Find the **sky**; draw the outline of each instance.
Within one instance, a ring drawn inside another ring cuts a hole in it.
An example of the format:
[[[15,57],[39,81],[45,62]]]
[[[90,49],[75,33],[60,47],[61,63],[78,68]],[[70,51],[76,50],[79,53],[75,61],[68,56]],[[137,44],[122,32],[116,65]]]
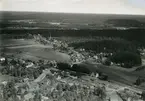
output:
[[[145,0],[0,0],[0,11],[29,11],[46,12],[57,12],[74,13],[92,13],[99,14],[97,13],[110,14],[134,14],[145,15]]]

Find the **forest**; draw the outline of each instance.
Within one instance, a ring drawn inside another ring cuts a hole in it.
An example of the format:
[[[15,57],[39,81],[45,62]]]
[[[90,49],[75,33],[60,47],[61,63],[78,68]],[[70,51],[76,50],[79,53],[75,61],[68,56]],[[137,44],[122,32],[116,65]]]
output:
[[[125,30],[109,29],[100,30],[92,29],[80,29],[76,30],[70,29],[1,29],[0,32],[0,34],[5,34],[5,37],[11,36],[18,35],[26,36],[28,34],[26,33],[35,34],[40,34],[46,37],[50,36],[50,33],[52,37],[59,37],[63,36],[76,37],[84,36],[85,37],[92,36],[92,37],[96,36],[101,37],[117,37],[125,39],[131,41],[136,41],[140,43],[141,44],[145,45],[145,39],[144,41],[145,35],[145,29],[131,29]]]
[[[109,38],[105,38],[105,41],[104,39],[92,41],[84,42],[75,43],[71,43],[70,46],[74,47],[76,49],[85,49],[87,51],[92,51],[96,54],[98,54],[102,53],[107,54],[104,56],[108,59],[105,64],[110,65],[111,62],[113,62],[117,64],[119,63],[123,67],[128,68],[132,68],[134,66],[140,65],[142,64],[141,59],[140,50],[143,46],[142,47],[139,43],[125,40],[123,39]]]

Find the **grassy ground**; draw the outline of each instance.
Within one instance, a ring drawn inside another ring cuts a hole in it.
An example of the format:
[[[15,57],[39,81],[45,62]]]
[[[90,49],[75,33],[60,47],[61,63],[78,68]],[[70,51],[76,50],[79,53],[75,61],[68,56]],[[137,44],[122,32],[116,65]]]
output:
[[[11,39],[13,40],[8,40],[2,41],[2,45],[0,47],[2,47],[0,48],[5,47],[4,53],[6,54],[15,55],[13,56],[18,57],[26,59],[31,59],[37,61],[41,59],[54,60],[64,62],[68,62],[70,59],[69,55],[63,53],[57,52],[52,49],[52,46],[49,46],[41,45],[37,43],[33,40],[19,40],[21,39],[16,40],[15,38],[15,40]]]
[[[18,39],[5,39],[7,40],[3,39],[1,41],[1,45],[0,43],[1,47],[4,46],[8,46],[6,47],[11,46],[16,46],[27,45],[31,45],[35,44],[35,41],[34,40],[30,40]]]
[[[139,76],[145,78],[144,72],[145,74],[145,69],[144,69],[140,71],[124,71],[117,69],[111,68],[107,66],[101,65],[90,64],[92,63],[88,64],[90,63],[86,64],[87,65],[89,66],[87,67],[95,67],[97,71],[104,73],[108,75],[110,81],[116,81],[121,83],[124,84],[131,86],[134,86],[133,82],[134,84],[135,82]],[[140,88],[140,86],[137,88],[143,89],[141,90],[145,90],[145,86],[143,83]]]

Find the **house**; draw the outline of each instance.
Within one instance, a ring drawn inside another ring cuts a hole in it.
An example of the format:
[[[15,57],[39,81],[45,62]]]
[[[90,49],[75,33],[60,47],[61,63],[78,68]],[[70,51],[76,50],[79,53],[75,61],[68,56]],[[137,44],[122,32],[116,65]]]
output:
[[[2,62],[6,60],[4,57],[1,57],[0,60],[0,62]]]

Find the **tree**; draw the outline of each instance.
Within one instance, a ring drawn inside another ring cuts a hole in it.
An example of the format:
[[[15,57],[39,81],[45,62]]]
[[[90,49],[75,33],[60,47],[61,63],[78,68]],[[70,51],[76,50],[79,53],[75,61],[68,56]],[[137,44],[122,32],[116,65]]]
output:
[[[135,85],[139,85],[138,86],[145,81],[145,79],[139,76],[135,83]]]
[[[106,97],[106,91],[104,86],[102,87],[98,87],[94,89],[94,95],[96,95],[100,97],[101,99],[105,99]]]
[[[71,66],[67,63],[57,63],[57,67],[62,70],[66,70],[71,68]]]
[[[145,91],[143,91],[141,96],[142,96],[143,101],[145,101]]]
[[[37,91],[35,92],[34,101],[41,101],[41,94]]]
[[[111,63],[110,59],[106,59],[103,64],[109,66],[111,65]]]
[[[16,95],[17,95],[15,87],[14,88],[15,84],[14,81],[7,82],[7,85],[4,87],[3,92],[3,96],[6,101],[8,101],[9,98],[13,99],[13,101],[16,101]]]
[[[4,63],[3,61],[1,65],[3,66],[7,66],[8,64],[8,60],[9,59],[5,58]]]

